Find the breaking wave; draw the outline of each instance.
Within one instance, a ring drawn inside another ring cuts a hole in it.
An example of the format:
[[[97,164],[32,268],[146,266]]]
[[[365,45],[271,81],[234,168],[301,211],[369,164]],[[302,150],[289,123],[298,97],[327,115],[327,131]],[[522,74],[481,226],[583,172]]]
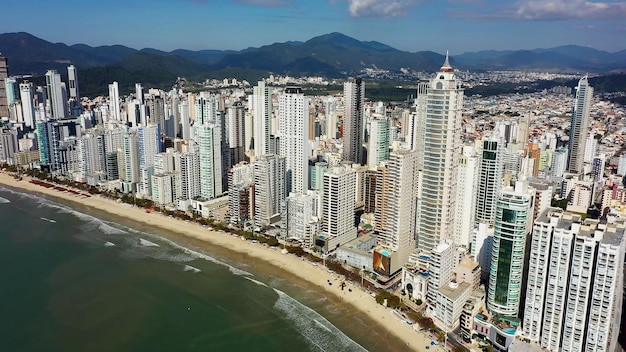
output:
[[[351,339],[318,313],[312,309],[294,299],[280,290],[274,289],[279,297],[274,306],[274,308],[282,312],[284,317],[295,325],[298,330],[306,339],[314,350],[325,351],[357,351],[361,352],[367,350]]]

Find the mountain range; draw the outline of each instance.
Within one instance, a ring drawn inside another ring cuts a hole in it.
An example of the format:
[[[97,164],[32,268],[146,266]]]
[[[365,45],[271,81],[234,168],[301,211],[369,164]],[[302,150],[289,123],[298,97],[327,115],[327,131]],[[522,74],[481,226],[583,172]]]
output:
[[[361,41],[339,33],[332,33],[312,38],[304,42],[291,41],[235,51],[229,50],[191,50],[179,49],[168,52],[150,48],[138,50],[121,45],[102,46],[94,47],[83,44],[68,45],[61,43],[52,43],[23,32],[0,34],[0,54],[9,58],[9,72],[13,75],[33,74],[37,76],[52,68],[64,73],[67,65],[73,64],[80,69],[81,83],[97,85],[115,80],[132,85],[135,81],[156,84],[166,81],[170,84],[181,76],[193,79],[236,77],[253,81],[270,73],[297,75],[321,75],[329,77],[343,77],[357,74],[366,68],[382,69],[399,72],[403,69],[431,72],[437,70],[444,61],[444,55],[430,51],[406,52],[376,41]],[[626,50],[612,53],[574,45],[568,45],[547,49],[504,51],[491,50],[465,53],[449,58],[455,68],[477,71],[496,70],[537,70],[557,72],[617,72],[626,70]]]

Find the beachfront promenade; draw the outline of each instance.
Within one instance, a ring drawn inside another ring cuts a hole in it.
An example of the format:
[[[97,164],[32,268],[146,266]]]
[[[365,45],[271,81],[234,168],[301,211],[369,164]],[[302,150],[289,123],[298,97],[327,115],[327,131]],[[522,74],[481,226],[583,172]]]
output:
[[[215,231],[195,223],[178,220],[156,212],[146,213],[145,209],[131,206],[121,206],[117,201],[99,196],[88,197],[83,194],[77,194],[63,190],[31,183],[28,176],[19,181],[3,171],[0,175],[0,185],[4,185],[31,193],[38,193],[91,207],[118,216],[142,223],[158,227],[178,235],[199,240],[237,252],[245,254],[276,266],[291,274],[295,275],[316,285],[325,291],[344,301],[372,319],[380,323],[380,327],[399,339],[407,346],[407,350],[420,351],[434,351],[443,350],[441,345],[431,346],[431,337],[422,332],[414,330],[413,325],[409,325],[400,317],[393,315],[392,310],[376,303],[373,297],[367,292],[356,285],[347,287],[342,291],[340,284],[344,279],[320,266],[315,266],[310,263],[290,254],[285,254],[262,245],[243,240],[227,233]],[[328,280],[334,283],[329,286]]]

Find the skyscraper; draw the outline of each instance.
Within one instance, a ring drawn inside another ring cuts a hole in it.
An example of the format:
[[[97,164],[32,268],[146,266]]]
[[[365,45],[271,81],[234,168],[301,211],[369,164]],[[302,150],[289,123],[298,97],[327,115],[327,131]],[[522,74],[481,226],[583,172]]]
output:
[[[109,104],[110,118],[115,121],[121,121],[120,103],[119,98],[119,89],[118,82],[116,81],[108,85],[109,91]]]
[[[408,150],[399,149],[389,153],[389,160],[382,163],[377,169],[376,186],[376,207],[374,212],[376,223],[378,242],[387,249],[398,253],[399,267],[408,261],[409,254],[415,249],[415,241],[414,237],[418,177],[417,162],[417,152]]]
[[[587,75],[580,79],[576,91],[569,135],[568,156],[568,164],[567,168],[569,172],[578,173],[583,171],[583,166],[589,118],[590,114],[590,110],[593,100],[593,88],[589,85]]]
[[[272,96],[269,88],[265,86],[265,82],[259,81],[257,86],[254,87],[253,94],[253,100],[252,109],[254,110],[253,123],[255,156],[259,156],[270,153],[270,140],[271,126],[272,104]]]
[[[454,241],[455,245],[462,246],[469,248],[475,218],[477,185],[479,176],[479,159],[473,146],[463,146],[463,152],[459,157],[458,177],[458,183],[464,186],[457,189],[456,215],[455,220]]]
[[[348,165],[342,165],[331,168],[323,176],[322,202],[320,218],[321,224],[321,229],[324,234],[327,245],[331,243],[337,243],[331,248],[327,248],[327,250],[333,250],[340,245],[344,244],[356,238],[357,234],[357,229],[354,223],[354,213],[356,201],[355,188],[357,172]]]
[[[483,140],[482,145],[482,156],[480,159],[480,166],[476,199],[475,222],[493,225],[495,221],[496,211],[496,205],[502,184],[504,144],[500,139],[495,136],[491,136]]]
[[[522,290],[522,278],[526,239],[529,232],[533,213],[532,202],[533,196],[527,191],[527,184],[525,179],[516,182],[515,189],[502,190],[497,201],[494,235],[487,298],[488,309],[493,313],[508,316],[517,316],[520,306]]]
[[[286,195],[291,192],[304,193],[308,190],[308,159],[311,153],[310,146],[308,138],[309,134],[309,99],[305,97],[300,87],[287,87],[284,92],[279,98],[279,114],[280,148],[279,154],[286,158],[286,175],[285,179],[286,185]]]
[[[418,207],[416,229],[417,250],[427,252],[434,247],[443,239],[452,239],[454,230],[454,219],[457,183],[457,169],[460,144],[461,114],[463,103],[463,89],[460,81],[456,79],[454,72],[446,56],[446,60],[435,77],[428,81],[419,83],[416,100],[416,112],[414,128],[413,146],[418,152],[418,168],[422,174],[422,182],[418,190]]]
[[[33,87],[32,83],[26,81],[19,84],[19,88],[20,92],[20,98],[22,109],[22,113],[25,125],[32,128],[36,127],[35,122],[35,113],[34,100]]]
[[[601,224],[596,220],[589,219],[583,220],[579,215],[565,212],[558,208],[547,208],[535,222],[531,242],[525,310],[522,325],[524,336],[552,351],[614,351],[618,349],[617,340],[619,333],[623,285],[623,264],[626,245],[625,228],[623,223],[613,223]]]
[[[69,96],[71,104],[71,109],[73,116],[79,114],[81,109],[79,89],[78,82],[78,76],[76,67],[73,64],[67,67],[68,74]]]
[[[389,158],[389,143],[390,139],[389,132],[389,120],[385,115],[375,114],[369,121],[369,139],[368,144],[369,144],[367,156],[367,165],[371,168],[376,168],[379,164],[381,162]]]
[[[254,165],[254,220],[256,226],[264,226],[268,225],[278,218],[281,212],[281,205],[285,198],[285,157],[272,154],[267,154],[256,158]]]
[[[45,76],[46,80],[47,93],[50,103],[51,118],[56,120],[65,118],[68,115],[67,110],[67,92],[65,88],[65,84],[61,81],[61,76],[54,70],[48,70]]]
[[[244,108],[241,102],[237,101],[227,108],[227,132],[228,144],[230,151],[230,163],[234,165],[238,164],[242,161],[247,161],[247,158],[245,154],[245,132],[246,128],[245,123],[245,113]]]
[[[365,161],[363,159],[361,151],[363,143],[364,123],[364,110],[365,86],[361,78],[356,78],[348,82],[344,83],[344,107],[343,130],[343,159],[349,161],[363,165]]]
[[[0,117],[8,117],[9,115],[8,107],[7,98],[4,81],[8,76],[8,61],[6,57],[0,56]]]
[[[195,139],[198,147],[200,174],[200,188],[201,196],[208,199],[212,199],[217,197],[222,194],[223,190],[222,183],[221,143],[221,131],[219,126],[212,124],[206,124],[195,128]]]

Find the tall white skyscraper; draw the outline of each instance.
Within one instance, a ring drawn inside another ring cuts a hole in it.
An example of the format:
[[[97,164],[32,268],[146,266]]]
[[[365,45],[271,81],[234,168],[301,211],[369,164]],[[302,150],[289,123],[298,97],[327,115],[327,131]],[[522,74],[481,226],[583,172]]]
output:
[[[418,190],[417,152],[403,149],[399,149],[389,153],[389,159],[381,164],[377,169],[375,202],[376,206],[374,213],[378,235],[378,243],[390,250],[398,253],[398,267],[406,263],[410,254],[415,248],[414,232],[417,206],[416,202]]]
[[[140,181],[140,173],[138,145],[138,138],[136,132],[126,133],[123,137],[123,155],[122,153],[123,169],[122,167],[123,172],[121,176],[122,180],[127,183],[136,183]]]
[[[161,152],[160,143],[160,137],[159,130],[158,126],[154,125],[142,127],[137,128],[139,155],[140,167],[143,168],[147,166],[154,166],[154,157],[156,154]]]
[[[286,158],[286,192],[306,193],[308,189],[308,160],[310,155],[309,130],[309,99],[305,97],[300,87],[287,87],[284,92],[279,97],[279,121],[280,143],[279,154]]]
[[[369,121],[369,135],[367,159],[367,165],[371,168],[378,167],[379,163],[389,158],[390,139],[389,130],[389,120],[386,116],[379,114],[373,114]]]
[[[254,220],[256,226],[266,226],[273,222],[280,216],[282,203],[285,199],[285,157],[272,154],[267,154],[256,158],[254,165],[254,195],[255,200],[254,211],[255,216]]]
[[[68,73],[69,94],[69,98],[74,100],[76,102],[80,102],[80,98],[78,82],[78,76],[76,67],[73,65],[71,65],[67,67]]]
[[[322,232],[325,234],[327,243],[337,243],[327,250],[335,250],[338,246],[349,242],[357,237],[357,229],[354,222],[354,213],[356,202],[355,186],[357,174],[356,171],[346,164],[329,169],[323,176],[322,203],[322,210],[320,215],[321,227]]]
[[[206,123],[210,123],[219,124],[219,119],[217,118],[218,110],[218,102],[215,96],[202,92],[195,101],[195,116],[196,118],[195,125],[201,125]]]
[[[515,189],[506,189],[501,191],[497,203],[489,281],[487,296],[487,306],[492,313],[508,316],[517,316],[521,301],[522,285],[522,276],[524,269],[524,260],[526,239],[531,228],[533,212],[533,197],[527,188],[527,184],[525,179],[516,182]]]
[[[462,186],[457,189],[456,215],[455,220],[454,241],[455,245],[462,246],[468,248],[471,241],[471,235],[474,225],[476,206],[477,185],[479,176],[478,172],[479,168],[479,158],[477,157],[475,149],[471,146],[464,146],[462,154],[459,159],[458,174],[458,184]]]
[[[579,173],[583,171],[584,156],[585,152],[586,140],[588,132],[588,124],[590,113],[590,109],[593,102],[593,88],[589,86],[587,76],[581,78],[576,89],[577,90],[572,115],[569,137],[568,171],[574,173]]]
[[[180,186],[181,199],[185,200],[189,199],[193,199],[201,195],[200,166],[200,158],[198,153],[192,152],[180,153],[180,157],[176,160],[179,164],[177,170],[180,174],[181,188]]]
[[[603,224],[591,219],[584,220],[578,215],[563,211],[559,208],[548,208],[539,216],[534,226],[531,242],[525,310],[522,325],[524,336],[551,351],[617,351],[622,304],[624,253],[626,249],[625,227],[623,223],[613,223]]]
[[[34,128],[36,119],[35,115],[34,106],[34,97],[33,86],[31,82],[27,82],[20,83],[19,87],[20,93],[20,98],[22,109],[22,114],[24,121],[25,125]]]
[[[201,196],[210,199],[216,198],[222,194],[222,174],[221,151],[221,131],[218,125],[210,124],[203,124],[205,125],[195,127],[195,140],[198,146],[200,174],[200,188]]]
[[[116,81],[108,85],[109,91],[109,109],[110,115],[112,120],[117,121],[121,121],[120,101],[119,94],[119,89],[118,82]]]
[[[344,108],[343,131],[343,158],[344,160],[363,165],[366,162],[363,159],[361,151],[363,143],[364,126],[365,122],[364,115],[365,85],[361,78],[355,78],[348,82],[344,83]]]
[[[47,95],[50,102],[50,108],[52,119],[62,119],[68,116],[67,107],[67,93],[65,88],[65,84],[61,81],[61,76],[54,70],[48,70],[45,76],[46,78]]]
[[[253,119],[254,143],[255,156],[259,156],[270,153],[270,140],[271,128],[272,106],[272,96],[269,88],[265,86],[265,82],[259,81],[253,92],[253,101],[252,108],[254,112]]]
[[[463,105],[463,89],[460,81],[456,79],[453,69],[447,58],[437,74],[429,82],[420,82],[417,89],[414,140],[413,148],[418,151],[418,167],[422,174],[422,180],[419,189],[416,231],[417,250],[428,252],[443,239],[452,239],[454,234],[455,203],[456,199],[458,158],[460,153],[461,112]]]

